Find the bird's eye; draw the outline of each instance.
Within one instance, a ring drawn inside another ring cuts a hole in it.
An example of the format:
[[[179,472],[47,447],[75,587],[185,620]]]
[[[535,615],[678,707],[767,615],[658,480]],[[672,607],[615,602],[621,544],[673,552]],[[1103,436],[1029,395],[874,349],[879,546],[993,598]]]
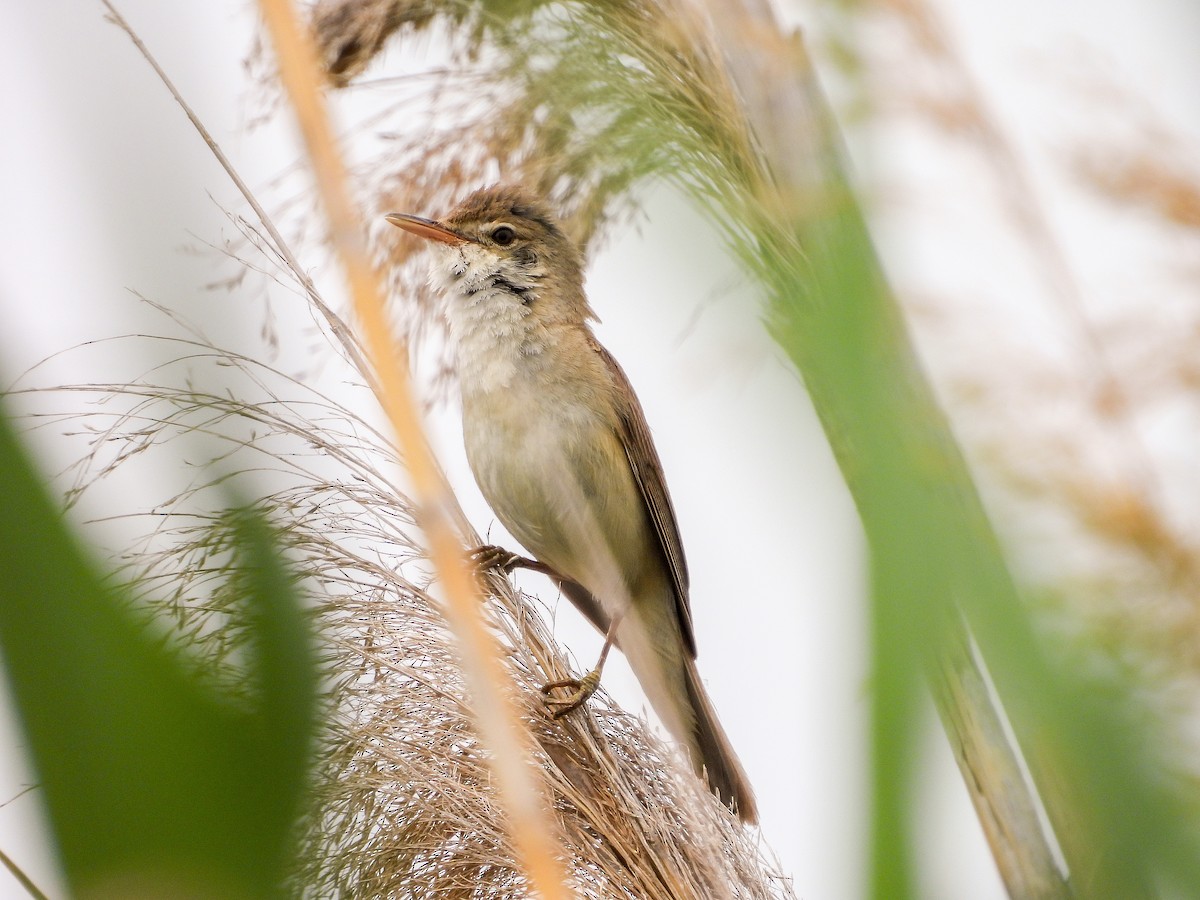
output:
[[[494,242],[501,246],[508,246],[515,240],[516,236],[515,232],[510,226],[502,225],[495,228],[491,233],[491,237]]]

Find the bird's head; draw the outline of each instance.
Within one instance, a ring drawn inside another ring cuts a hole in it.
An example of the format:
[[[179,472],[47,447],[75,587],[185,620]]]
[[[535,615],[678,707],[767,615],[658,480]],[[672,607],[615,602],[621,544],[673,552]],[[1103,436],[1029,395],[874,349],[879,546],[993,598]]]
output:
[[[583,292],[582,260],[578,249],[554,220],[543,203],[518,186],[494,186],[475,191],[442,218],[437,220],[404,213],[387,214],[386,221],[430,242],[439,252],[434,276],[454,302],[518,305],[524,313],[546,323],[580,323],[592,316]]]

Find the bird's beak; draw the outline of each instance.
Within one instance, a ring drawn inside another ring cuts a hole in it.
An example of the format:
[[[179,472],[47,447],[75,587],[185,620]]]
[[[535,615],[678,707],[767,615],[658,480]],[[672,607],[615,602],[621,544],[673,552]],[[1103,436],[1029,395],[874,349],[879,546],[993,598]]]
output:
[[[388,222],[410,233],[423,238],[440,242],[454,246],[461,245],[470,239],[430,219],[402,213],[391,213],[384,216]]]

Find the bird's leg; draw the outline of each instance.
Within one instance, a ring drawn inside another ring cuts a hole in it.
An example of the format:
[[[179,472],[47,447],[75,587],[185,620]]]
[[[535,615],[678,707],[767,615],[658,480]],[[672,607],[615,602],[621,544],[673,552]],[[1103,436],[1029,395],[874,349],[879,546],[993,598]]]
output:
[[[542,686],[542,692],[547,695],[545,703],[553,708],[552,717],[558,719],[583,705],[598,689],[604,664],[615,640],[616,632],[624,613],[611,618],[599,659],[594,669],[581,679],[567,679],[548,683]],[[480,574],[493,570],[509,573],[517,568],[524,568],[543,573],[551,578],[594,623],[600,625],[597,616],[603,616],[598,603],[593,599],[594,608],[581,604],[582,600],[569,592],[564,585],[572,584],[552,568],[536,560],[514,553],[496,545],[482,545],[469,552],[469,557]],[[567,697],[559,699],[547,696],[556,688],[570,688],[573,692]]]
[[[610,625],[597,663],[593,669],[581,679],[566,679],[547,683],[540,688],[546,696],[545,703],[554,709],[551,714],[554,719],[560,718],[580,707],[596,692],[600,683],[602,670],[615,639],[617,629],[623,617],[623,613],[615,616]],[[560,699],[547,696],[556,688],[569,688],[574,691],[568,696]]]
[[[468,557],[479,572],[486,572],[494,569],[509,573],[518,568],[524,568],[543,573],[556,578],[561,577],[546,565],[535,560],[507,550],[501,546],[487,544],[480,546],[469,552]]]

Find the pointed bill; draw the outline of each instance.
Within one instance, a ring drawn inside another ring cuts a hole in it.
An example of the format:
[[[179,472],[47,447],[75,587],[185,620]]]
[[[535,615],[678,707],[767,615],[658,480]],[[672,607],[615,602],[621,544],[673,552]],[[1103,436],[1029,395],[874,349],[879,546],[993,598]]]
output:
[[[440,242],[454,246],[460,245],[467,242],[467,238],[447,228],[434,220],[413,215],[400,213],[391,213],[384,216],[388,222],[410,233],[423,238]]]

